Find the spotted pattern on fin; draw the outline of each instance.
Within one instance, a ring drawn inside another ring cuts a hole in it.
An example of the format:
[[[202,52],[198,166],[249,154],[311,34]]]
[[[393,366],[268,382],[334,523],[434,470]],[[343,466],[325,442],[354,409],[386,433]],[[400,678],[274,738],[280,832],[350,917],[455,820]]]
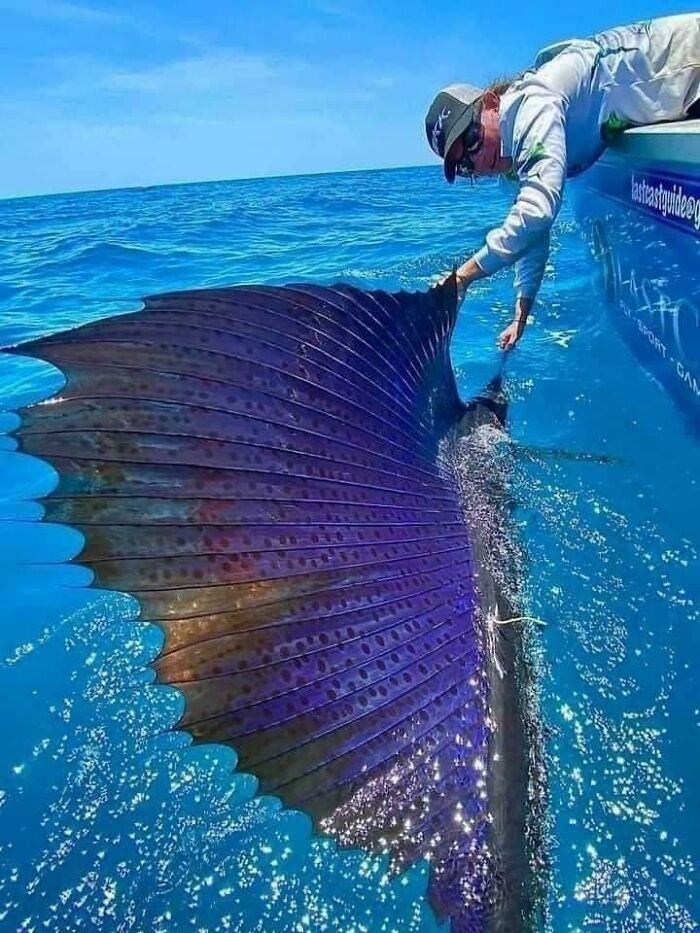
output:
[[[347,286],[242,287],[160,295],[146,300],[144,309],[39,340],[13,351],[49,360],[63,371],[68,383],[54,400],[25,410],[18,434],[22,449],[54,463],[61,479],[46,501],[47,518],[77,526],[87,539],[80,560],[94,571],[98,585],[132,593],[165,634],[164,648],[154,663],[159,681],[179,687],[187,703],[181,725],[197,742],[222,742],[236,749],[240,768],[257,776],[261,790],[311,814],[317,828],[348,845],[388,852],[397,871],[426,856],[431,860],[429,897],[440,918],[452,917],[454,930],[483,930],[489,913],[490,879],[488,802],[483,772],[488,753],[488,690],[478,621],[475,567],[456,480],[440,452],[466,409],[459,400],[449,359],[449,342],[457,311],[453,281],[424,294],[366,292]]]

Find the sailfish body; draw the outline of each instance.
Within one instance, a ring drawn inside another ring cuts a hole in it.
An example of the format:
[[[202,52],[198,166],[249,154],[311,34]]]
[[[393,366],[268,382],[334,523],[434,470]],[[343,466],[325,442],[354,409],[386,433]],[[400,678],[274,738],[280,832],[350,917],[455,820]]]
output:
[[[22,449],[54,463],[61,480],[46,502],[47,518],[79,527],[86,539],[80,561],[92,568],[98,585],[128,592],[166,633],[163,648],[154,664],[159,680],[182,690],[186,708],[180,725],[198,742],[220,742],[235,748],[239,768],[257,776],[260,789],[311,815],[316,828],[345,844],[387,853],[398,872],[425,857],[430,861],[429,898],[439,918],[450,918],[454,931],[519,930],[528,908],[523,836],[526,771],[516,676],[517,643],[510,627],[490,648],[485,630],[502,597],[482,560],[478,529],[455,465],[461,441],[478,425],[503,419],[499,384],[468,406],[460,402],[448,355],[457,304],[454,280],[425,294],[368,292],[347,286],[240,287],[163,295],[148,299],[142,310],[36,341],[13,351],[45,359],[63,370],[67,384],[55,400],[26,409],[18,435]]]

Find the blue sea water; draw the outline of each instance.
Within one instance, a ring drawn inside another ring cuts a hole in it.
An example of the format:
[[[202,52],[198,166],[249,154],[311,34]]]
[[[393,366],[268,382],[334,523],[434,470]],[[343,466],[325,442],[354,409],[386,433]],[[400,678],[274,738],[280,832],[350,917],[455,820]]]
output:
[[[547,928],[556,931],[687,931],[699,929],[700,903],[695,878],[700,856],[698,560],[700,445],[661,388],[635,364],[591,285],[592,265],[569,208],[558,220],[552,255],[534,321],[508,364],[511,434],[524,445],[606,454],[610,464],[555,458],[523,459],[513,479],[517,524],[526,548],[528,609],[546,623],[535,635],[550,798],[547,832],[551,856]],[[50,490],[56,477],[47,465],[15,452],[12,437],[0,434],[0,830],[0,928],[11,930],[52,930],[431,931],[438,927],[423,896],[427,877],[421,866],[389,882],[385,862],[310,836],[308,819],[255,794],[254,780],[234,772],[235,755],[217,746],[190,748],[186,736],[169,731],[182,706],[175,691],[153,685],[148,663],[161,643],[157,629],[135,618],[132,599],[88,589],[89,573],[68,561],[81,550],[78,533],[40,521],[41,508],[32,500]],[[508,204],[495,184],[445,186],[437,167],[65,195],[0,202],[0,345],[7,345],[137,307],[141,296],[165,290],[261,281],[348,281],[364,287],[418,289],[477,247]],[[462,308],[453,344],[453,360],[464,397],[478,390],[497,367],[496,334],[508,320],[513,300],[509,275],[473,285]],[[0,432],[16,426],[15,408],[50,395],[62,382],[56,371],[35,361],[0,355]]]

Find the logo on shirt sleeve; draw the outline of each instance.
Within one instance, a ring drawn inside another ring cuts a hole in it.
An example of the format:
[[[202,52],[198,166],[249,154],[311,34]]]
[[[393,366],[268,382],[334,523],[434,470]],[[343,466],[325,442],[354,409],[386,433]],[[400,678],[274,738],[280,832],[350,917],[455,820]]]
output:
[[[519,174],[529,174],[536,164],[544,158],[546,158],[547,154],[545,147],[540,141],[528,150],[522,162],[520,162],[518,168]]]

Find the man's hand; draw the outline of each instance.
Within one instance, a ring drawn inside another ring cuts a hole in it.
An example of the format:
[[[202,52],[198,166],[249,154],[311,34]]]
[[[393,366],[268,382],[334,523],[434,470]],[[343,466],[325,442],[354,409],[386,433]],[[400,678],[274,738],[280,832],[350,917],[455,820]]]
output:
[[[430,286],[432,288],[438,287],[445,284],[452,274],[452,270],[445,272],[432,276]]]
[[[499,337],[499,345],[502,350],[510,350],[515,346],[522,335],[525,327],[525,322],[521,320],[514,320],[509,326],[502,331]]]
[[[474,281],[485,276],[482,269],[473,259],[470,259],[462,265],[456,269],[456,273],[458,296],[458,300],[461,301],[469,285]],[[452,273],[443,274],[434,284],[434,286],[443,284],[449,277]]]
[[[513,348],[518,342],[524,331],[526,323],[534,302],[534,298],[518,297],[516,304],[516,309],[514,318],[510,325],[503,330],[499,336],[499,344],[500,348],[507,351]]]

